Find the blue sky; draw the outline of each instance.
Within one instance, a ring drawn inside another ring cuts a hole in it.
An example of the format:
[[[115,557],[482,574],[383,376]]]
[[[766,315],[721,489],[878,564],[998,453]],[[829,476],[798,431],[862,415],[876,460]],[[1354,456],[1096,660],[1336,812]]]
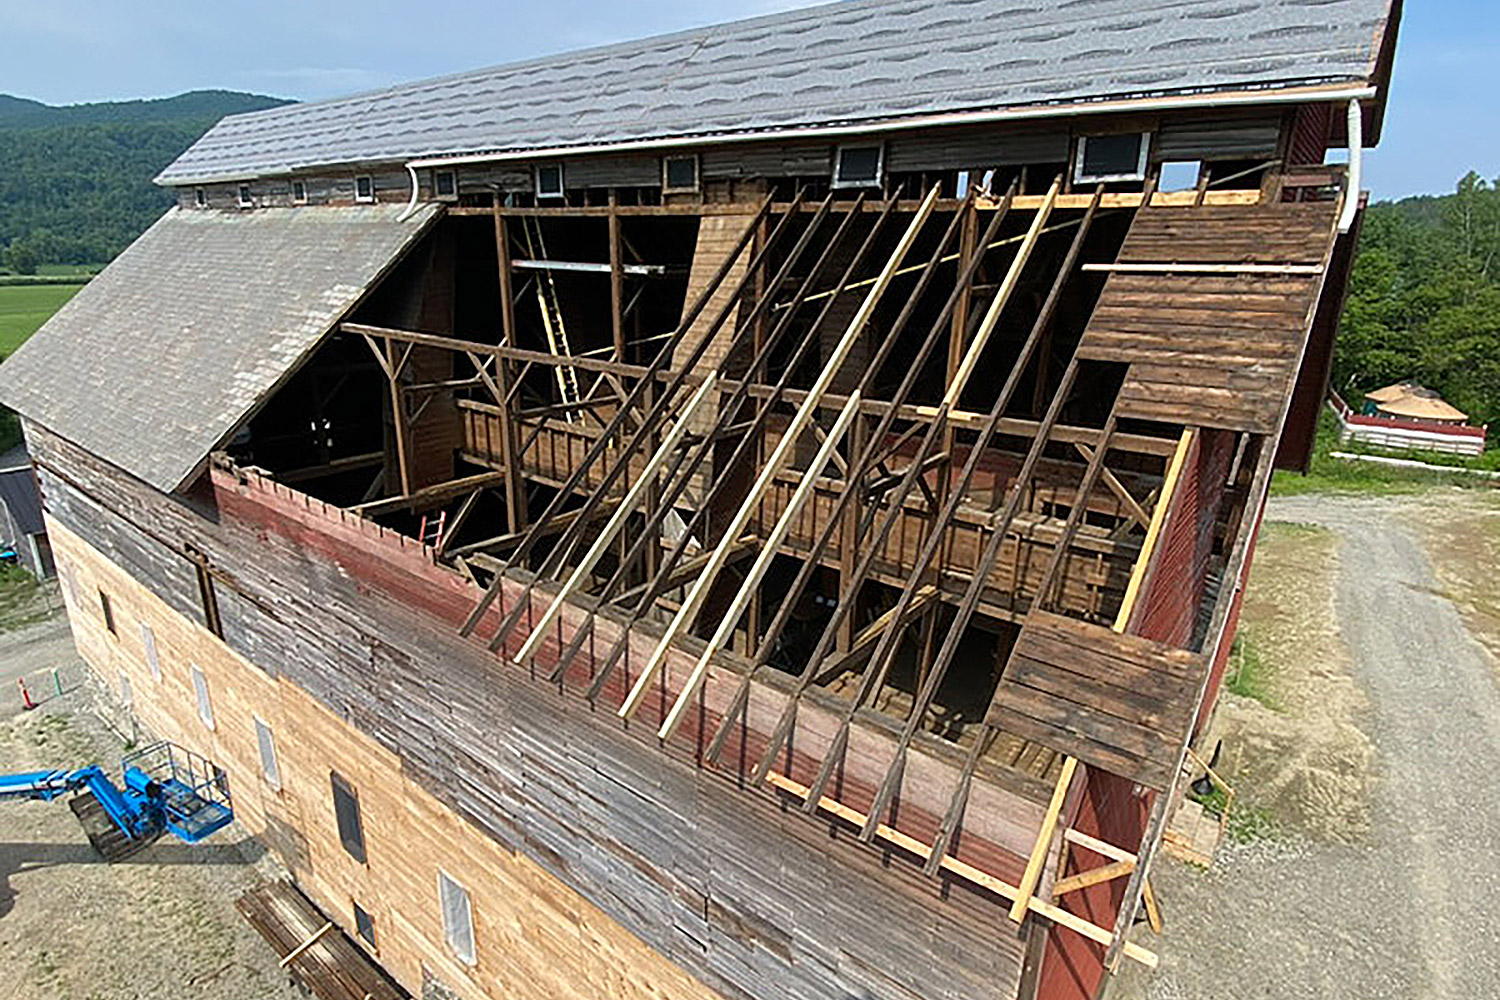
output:
[[[230,6],[192,0],[0,0],[0,92],[57,103],[163,96],[199,88],[225,88],[311,99],[804,5],[803,0],[663,0],[629,3],[598,0],[342,0],[253,0]],[[1493,101],[1495,68],[1500,62],[1500,23],[1495,0],[1407,0],[1393,94],[1382,145],[1368,157],[1367,184],[1379,198],[1448,191],[1469,168],[1493,179],[1500,176],[1500,118]]]

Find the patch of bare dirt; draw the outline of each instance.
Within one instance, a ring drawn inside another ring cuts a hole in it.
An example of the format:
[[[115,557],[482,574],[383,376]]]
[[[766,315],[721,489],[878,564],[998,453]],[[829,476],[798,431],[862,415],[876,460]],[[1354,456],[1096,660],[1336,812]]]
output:
[[[1458,609],[1470,633],[1486,648],[1496,666],[1500,669],[1500,492],[1457,491],[1426,497],[1423,506],[1407,512],[1427,550],[1443,593]]]
[[[1334,603],[1338,557],[1336,536],[1324,528],[1268,522],[1262,530],[1242,613],[1240,650],[1230,664],[1226,685],[1205,746],[1224,740],[1220,771],[1235,788],[1238,802],[1248,815],[1264,814],[1278,827],[1320,840],[1355,842],[1367,834],[1373,746],[1360,723],[1369,706],[1350,674],[1350,656],[1340,635]]]

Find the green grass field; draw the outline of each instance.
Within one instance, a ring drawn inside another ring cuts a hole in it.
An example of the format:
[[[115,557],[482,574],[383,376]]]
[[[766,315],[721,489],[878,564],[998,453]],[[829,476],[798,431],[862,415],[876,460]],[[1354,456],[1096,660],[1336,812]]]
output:
[[[82,285],[37,285],[33,286],[0,286],[0,355],[8,356],[15,350],[82,287]]]

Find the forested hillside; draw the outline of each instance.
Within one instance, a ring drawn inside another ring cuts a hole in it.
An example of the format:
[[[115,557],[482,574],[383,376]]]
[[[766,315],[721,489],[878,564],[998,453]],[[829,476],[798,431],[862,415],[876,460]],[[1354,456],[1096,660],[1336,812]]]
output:
[[[55,107],[0,94],[0,264],[23,272],[41,264],[86,264],[107,262],[163,212],[173,197],[151,181],[160,170],[224,115],[285,104],[275,98],[225,91],[196,91],[171,98]]]
[[[1473,422],[1500,424],[1500,187],[1471,172],[1450,196],[1418,197],[1369,207],[1335,358],[1334,385],[1347,398],[1407,378],[1414,378],[1443,394],[1447,400],[1469,414]]]

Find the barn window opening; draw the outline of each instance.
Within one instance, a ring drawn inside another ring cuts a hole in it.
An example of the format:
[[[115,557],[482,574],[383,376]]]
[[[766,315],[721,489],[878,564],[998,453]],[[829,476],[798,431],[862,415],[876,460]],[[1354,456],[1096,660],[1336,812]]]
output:
[[[361,864],[368,863],[357,791],[337,772],[330,772],[336,821],[341,844],[348,855]]]
[[[356,902],[352,903],[355,921],[356,933],[361,939],[373,949],[376,945],[375,938],[374,919],[367,911]]]
[[[470,898],[467,890],[445,872],[439,869],[439,887],[445,938],[447,944],[456,957],[472,966],[476,961]]]
[[[451,170],[438,170],[434,176],[434,189],[436,197],[440,199],[451,200],[457,198],[456,173]]]
[[[248,208],[253,207],[253,201],[250,184],[240,184],[237,189],[238,195],[238,203],[240,208]]]
[[[162,679],[162,674],[153,630],[147,623],[141,622],[139,626],[144,656],[149,670],[153,679],[159,683]]]
[[[195,205],[199,208],[203,208],[207,207],[208,201],[206,190],[202,187],[197,187],[194,191],[194,195]]]
[[[558,199],[565,197],[563,166],[559,164],[547,164],[537,166],[535,170],[535,180],[536,194],[537,198]]]
[[[362,175],[355,178],[355,201],[365,203],[369,203],[375,201],[373,178],[368,175]]]
[[[113,635],[118,636],[111,600],[108,594],[107,594],[100,588],[99,593],[104,623],[108,631]]]
[[[294,180],[292,183],[292,198],[294,203],[299,204],[306,204],[308,200],[306,184],[301,180]]]
[[[1087,136],[1078,138],[1074,180],[1078,183],[1090,183],[1145,180],[1150,145],[1149,133],[1126,133],[1122,134]]]
[[[836,157],[833,186],[837,188],[853,188],[878,187],[883,179],[884,146],[840,146]]]
[[[198,714],[205,727],[211,730],[215,729],[215,722],[206,678],[201,669],[196,665],[191,665],[191,673],[192,681],[196,697]]]
[[[281,791],[282,785],[279,764],[275,748],[273,733],[268,725],[258,717],[254,717],[254,722],[263,777],[268,785],[276,791]]]
[[[699,157],[695,155],[667,156],[663,162],[663,193],[689,193],[698,191],[700,186],[699,177]]]
[[[194,564],[200,595],[205,625],[215,637],[223,638],[223,631],[213,582],[206,555],[191,546],[186,546],[186,554]]]

